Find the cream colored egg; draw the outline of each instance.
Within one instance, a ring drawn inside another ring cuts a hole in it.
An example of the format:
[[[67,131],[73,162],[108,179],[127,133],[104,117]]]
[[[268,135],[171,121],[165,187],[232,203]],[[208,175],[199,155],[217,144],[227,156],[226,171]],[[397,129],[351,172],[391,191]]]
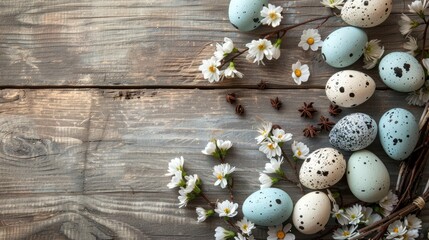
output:
[[[341,16],[344,21],[349,24],[353,26],[365,28],[373,27],[379,25],[385,21],[389,16],[392,10],[393,6],[393,0],[352,0],[345,3],[341,11]]]
[[[292,217],[293,223],[296,229],[298,229],[301,233],[306,234],[313,234],[324,230],[325,226],[329,220],[330,216],[331,207],[331,203],[327,195],[320,191],[315,191],[307,194],[300,198],[295,205]]]

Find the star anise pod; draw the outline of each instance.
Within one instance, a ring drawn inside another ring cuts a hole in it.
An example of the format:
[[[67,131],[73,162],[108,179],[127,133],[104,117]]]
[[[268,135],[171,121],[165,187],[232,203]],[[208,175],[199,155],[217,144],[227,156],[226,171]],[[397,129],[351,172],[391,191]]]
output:
[[[243,115],[245,111],[243,106],[240,104],[238,104],[235,109],[236,113],[236,114],[241,115]]]
[[[312,125],[310,125],[303,130],[304,136],[309,138],[313,138],[318,134],[319,130],[319,129],[316,128]]]
[[[275,99],[270,99],[272,107],[277,110],[279,110],[281,108],[282,104],[282,103],[277,96]]]
[[[226,96],[226,101],[231,104],[235,103],[237,97],[235,93],[228,93]]]
[[[311,102],[308,104],[304,102],[304,106],[303,106],[297,111],[301,112],[301,117],[308,118],[313,118],[313,113],[317,112],[317,110],[315,110],[313,106],[313,102]]]
[[[267,88],[268,83],[262,80],[261,79],[260,83],[257,84],[257,86],[259,90],[263,90]]]
[[[322,131],[323,130],[324,130],[328,132],[332,129],[335,124],[335,123],[328,120],[330,119],[323,116],[321,116],[319,120],[318,126],[319,125]]]
[[[343,110],[339,108],[339,106],[331,104],[330,103],[329,109],[329,113],[332,117],[333,115],[334,117],[339,115],[342,111]]]
[[[273,131],[275,129],[282,129],[280,125],[275,124],[273,125],[272,126]]]

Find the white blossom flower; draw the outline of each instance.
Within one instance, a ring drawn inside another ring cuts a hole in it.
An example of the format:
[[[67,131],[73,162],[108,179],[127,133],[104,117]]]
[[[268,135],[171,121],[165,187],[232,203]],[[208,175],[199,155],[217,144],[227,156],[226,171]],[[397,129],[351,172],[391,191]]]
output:
[[[353,225],[349,227],[345,226],[341,227],[336,230],[335,231],[333,235],[333,239],[348,239],[353,237],[357,235],[357,232],[355,232],[357,228],[358,227]]]
[[[204,222],[207,218],[208,217],[212,216],[214,213],[214,211],[212,210],[205,210],[205,209],[201,207],[197,207],[196,210],[197,216],[198,214],[197,221],[197,222],[202,223],[200,222]]]
[[[272,123],[270,122],[264,122],[263,124],[262,122],[262,127],[258,129],[259,136],[255,138],[257,140],[257,144],[261,144],[265,139],[267,139],[271,132],[272,128]]]
[[[182,173],[181,171],[177,171],[173,177],[172,177],[171,181],[167,185],[168,188],[171,189],[182,186],[182,188],[186,184],[183,179]]]
[[[214,54],[217,60],[221,60],[229,54],[234,51],[234,44],[232,40],[226,37],[224,39],[224,43],[222,44],[216,43],[216,50]]]
[[[309,68],[307,64],[302,65],[300,61],[299,60],[294,64],[292,66],[292,77],[297,85],[301,85],[302,82],[307,82],[310,76],[310,73]]]
[[[377,65],[378,61],[382,56],[384,53],[384,46],[380,46],[380,40],[376,39],[373,39],[366,43],[365,47],[364,56],[364,64],[366,64],[362,67],[366,69],[371,69],[375,67]]]
[[[179,208],[186,207],[188,202],[191,200],[188,194],[190,193],[188,192],[187,192],[185,188],[181,187],[180,191],[179,189],[179,194],[178,198],[179,202]]]
[[[268,60],[271,60],[273,56],[272,48],[273,48],[272,44],[269,40],[265,39],[261,39],[257,40],[252,40],[252,42],[246,44],[246,47],[249,48],[248,53],[246,57],[249,61],[253,61],[253,63],[260,63],[264,64],[262,60],[263,60],[265,56]]]
[[[186,182],[186,186],[185,191],[188,193],[190,193],[197,190],[198,186],[200,180],[197,174],[193,174],[195,175],[191,175],[185,176]]]
[[[206,155],[210,155],[210,156],[215,154],[216,150],[216,145],[213,141],[209,141],[206,146],[204,150],[202,150],[202,153]]]
[[[229,217],[229,218],[233,217],[237,215],[238,204],[236,203],[231,202],[228,200],[226,200],[221,203],[218,202],[216,207],[215,212],[219,214],[219,217]]]
[[[409,10],[411,13],[415,13],[420,16],[423,16],[424,18],[424,11],[428,6],[429,2],[427,2],[427,0],[420,1],[422,0],[416,0],[411,3],[411,5],[408,5],[409,9]]]
[[[221,151],[225,151],[229,150],[232,146],[232,145],[231,141],[227,140],[217,140],[216,143],[217,146]]]
[[[378,202],[378,203],[383,210],[382,209],[382,213],[384,216],[388,216],[391,213],[398,202],[398,198],[396,194],[394,194],[391,190],[387,193],[389,194],[386,196]]]
[[[271,25],[272,27],[276,27],[280,25],[281,20],[283,17],[281,14],[283,10],[283,8],[279,6],[271,5],[273,4],[268,4],[268,8],[264,6],[260,13],[263,18],[261,21],[262,24],[267,25]]]
[[[409,105],[419,106],[423,106],[427,103],[425,102],[420,100],[421,98],[421,92],[423,88],[421,89],[416,91],[410,92],[406,99]],[[429,95],[429,91],[427,95],[428,97]]]
[[[267,240],[279,240],[277,239],[286,240],[293,240],[295,239],[295,235],[289,232],[292,226],[289,222],[288,224],[287,224],[283,227],[282,225],[278,225],[273,227],[268,227],[268,235]]]
[[[321,47],[323,44],[323,40],[322,42],[321,37],[317,29],[305,29],[307,30],[303,30],[303,34],[301,35],[301,39],[298,45],[298,47],[301,47],[306,51],[311,48],[312,51],[317,51],[319,47]]]
[[[294,154],[293,156],[299,159],[305,159],[309,155],[309,151],[310,151],[308,147],[304,143],[300,142],[294,141],[291,146],[291,148]]]
[[[321,4],[325,6],[325,7],[332,8],[336,8],[341,10],[342,8],[343,3],[344,5],[344,0],[322,0]]]
[[[340,225],[346,225],[350,222],[349,221],[346,217],[346,215],[343,209],[341,209],[338,207],[340,206],[335,203],[334,202],[333,207],[331,213],[332,213],[332,217],[336,218],[336,219]]]
[[[263,173],[280,173],[282,172],[281,168],[281,164],[283,164],[283,159],[282,157],[279,159],[271,158],[270,161],[270,163],[266,163],[265,166],[265,171],[264,169]]]
[[[251,235],[252,231],[252,230],[256,228],[254,224],[245,217],[242,220],[238,221],[237,220],[236,226],[238,226],[242,232],[242,233],[247,235]]]
[[[356,204],[346,209],[346,217],[349,221],[349,224],[355,225],[359,224],[361,219],[363,216],[362,210],[362,206],[358,204]]]
[[[426,58],[422,60],[422,64],[426,69],[427,72],[429,72],[429,58]]]
[[[179,158],[175,158],[170,161],[168,165],[168,173],[164,175],[167,176],[172,176],[176,175],[177,172],[180,172],[181,175],[183,171],[184,160],[182,156]]]
[[[373,209],[370,207],[363,207],[362,214],[363,212],[363,216],[361,220],[361,223],[363,223],[368,226],[377,221],[382,219],[381,216],[375,213],[373,215]]]
[[[386,238],[387,239],[394,239],[399,237],[402,237],[407,231],[406,227],[403,224],[400,220],[396,220],[396,221],[389,225],[388,228],[388,232]],[[399,238],[401,239],[403,238]]]
[[[237,233],[237,236],[234,237],[234,240],[247,240],[246,237],[244,237],[241,233]]]
[[[211,83],[215,82],[219,82],[221,79],[221,75],[222,73],[218,68],[221,64],[219,60],[216,59],[216,57],[212,57],[209,59],[201,61],[203,62],[202,65],[199,66],[199,69],[203,74],[204,79],[206,79]]]
[[[412,20],[411,18],[406,15],[402,13],[401,18],[398,23],[400,27],[400,31],[402,35],[409,35],[412,31],[412,30],[420,25],[417,21]]]
[[[219,226],[215,229],[215,240],[226,240],[235,237],[235,232],[227,230]]]
[[[272,50],[273,58],[275,59],[279,59],[281,54],[280,48],[281,46],[282,40],[279,38],[278,38],[273,46]]]
[[[407,230],[407,232],[403,235],[403,239],[410,240],[414,240],[419,238],[419,234],[417,229],[413,229],[411,230]]]
[[[237,70],[236,71],[235,64],[231,61],[228,67],[224,71],[224,77],[228,78],[232,78],[236,77],[241,78],[243,77],[243,74]]]
[[[406,226],[408,230],[415,229],[420,230],[422,227],[422,222],[415,214],[411,214],[406,217],[405,217],[404,221],[404,225]]]
[[[258,180],[259,180],[261,184],[260,187],[262,189],[266,188],[270,188],[273,184],[279,181],[279,179],[270,177],[270,176],[264,173],[260,173],[260,176]]]
[[[272,140],[279,143],[289,141],[292,139],[293,135],[290,133],[285,133],[285,131],[283,129],[277,128],[272,130],[272,135],[273,133]]]
[[[410,55],[416,56],[418,52],[419,47],[418,46],[416,38],[412,37],[413,36],[409,36],[407,37],[408,41],[407,42],[403,44],[403,48],[409,51],[406,53],[412,54]]]
[[[213,184],[216,186],[220,185],[222,189],[223,188],[226,188],[228,183],[228,179],[229,175],[235,171],[235,167],[230,168],[232,167],[227,163],[226,164],[222,164],[214,166],[213,174],[216,178],[217,179],[215,183]]]
[[[269,159],[273,158],[277,156],[281,156],[282,152],[281,153],[281,149],[277,142],[272,141],[271,139],[267,139],[266,141],[262,142],[260,148],[259,146],[259,151],[263,152],[267,157]]]

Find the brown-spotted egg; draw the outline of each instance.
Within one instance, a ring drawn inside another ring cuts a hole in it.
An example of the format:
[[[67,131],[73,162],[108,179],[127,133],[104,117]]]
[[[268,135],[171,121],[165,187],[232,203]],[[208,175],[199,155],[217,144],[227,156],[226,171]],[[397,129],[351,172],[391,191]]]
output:
[[[358,71],[350,70],[345,70],[336,73],[327,81],[325,89],[328,99],[333,103],[342,107],[354,107],[359,105],[363,103],[369,99],[373,95],[375,91],[376,85],[373,79],[368,75]]]
[[[379,25],[385,21],[389,16],[392,10],[393,6],[393,0],[348,0],[344,5],[341,11],[341,16],[344,21],[349,24],[358,27],[366,28],[373,27]]]
[[[331,148],[321,148],[311,153],[304,161],[301,167],[299,174],[299,179],[302,184],[306,187],[312,189],[323,189],[328,188],[332,186],[338,182],[343,176],[346,170],[346,162],[342,154],[338,150]]]

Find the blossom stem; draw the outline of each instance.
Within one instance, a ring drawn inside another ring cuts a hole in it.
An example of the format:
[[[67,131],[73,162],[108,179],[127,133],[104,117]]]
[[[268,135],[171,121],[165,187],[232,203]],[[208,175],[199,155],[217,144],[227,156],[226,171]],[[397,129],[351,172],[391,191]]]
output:
[[[227,64],[228,63],[232,61],[236,58],[240,56],[249,50],[249,48],[245,48],[244,50],[240,51],[239,51],[233,56],[223,62],[219,67],[220,68],[221,68]]]
[[[296,161],[294,164],[292,161],[287,155],[283,149],[281,149],[282,151],[282,156],[286,159],[288,163],[294,171],[294,173],[297,179],[299,180],[299,176],[297,168],[297,166]],[[304,191],[300,182],[298,180],[297,184],[301,191],[301,193],[304,193]]]
[[[216,204],[210,201],[206,195],[202,192],[201,191],[200,195],[208,204],[210,207],[215,208],[216,206]]]
[[[230,195],[230,198],[232,202],[234,199],[233,192],[233,188],[234,180],[231,176],[230,180],[227,185]]]
[[[421,54],[421,59],[424,59],[425,57],[425,50],[424,50],[426,47],[426,39],[429,26],[429,22],[426,22],[425,20],[425,25],[426,23],[423,36],[423,44],[422,48],[423,50]]]

